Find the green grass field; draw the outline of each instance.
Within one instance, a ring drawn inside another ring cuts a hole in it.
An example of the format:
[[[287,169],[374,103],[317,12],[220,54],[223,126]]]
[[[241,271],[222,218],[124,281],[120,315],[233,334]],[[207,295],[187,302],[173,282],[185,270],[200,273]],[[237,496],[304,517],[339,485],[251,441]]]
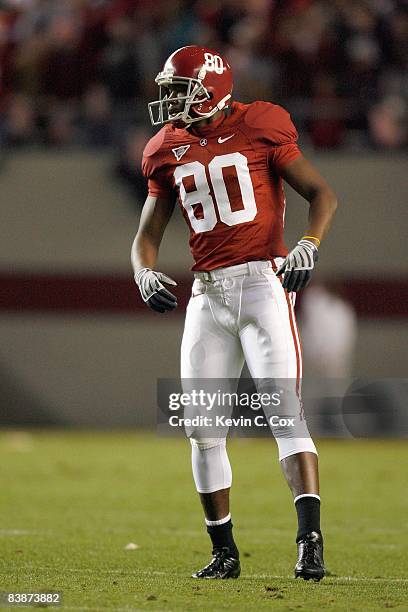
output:
[[[5,431],[0,434],[1,493],[0,556],[0,591],[62,590],[64,610],[260,610],[381,610],[388,607],[408,611],[407,450],[405,441],[323,441],[319,443],[322,490],[322,525],[326,543],[325,558],[330,575],[319,583],[296,581],[291,577],[296,554],[294,541],[296,525],[293,503],[280,471],[273,440],[232,440],[228,448],[233,469],[232,508],[236,539],[241,551],[243,571],[239,581],[195,581],[188,576],[208,561],[210,549],[190,470],[190,448],[186,440],[159,438],[152,434],[71,432],[14,433]],[[135,550],[124,550],[129,542],[139,545]]]

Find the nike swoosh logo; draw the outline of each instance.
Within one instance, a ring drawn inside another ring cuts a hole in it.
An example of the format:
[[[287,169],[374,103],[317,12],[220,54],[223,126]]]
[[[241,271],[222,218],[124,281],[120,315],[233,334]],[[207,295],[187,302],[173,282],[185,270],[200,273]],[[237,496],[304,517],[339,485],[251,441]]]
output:
[[[218,139],[218,143],[221,144],[235,136],[235,133],[231,135],[224,138],[220,137]]]

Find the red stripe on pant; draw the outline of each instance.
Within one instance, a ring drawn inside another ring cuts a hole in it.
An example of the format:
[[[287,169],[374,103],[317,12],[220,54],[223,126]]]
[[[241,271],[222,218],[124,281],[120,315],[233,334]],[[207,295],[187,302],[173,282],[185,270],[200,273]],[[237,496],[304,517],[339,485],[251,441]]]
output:
[[[296,393],[300,403],[300,417],[304,418],[304,409],[301,394],[301,381],[302,359],[302,353],[300,340],[300,336],[298,330],[292,301],[286,289],[284,289],[285,296],[288,308],[289,318],[293,341],[294,343],[296,358]],[[271,260],[272,268],[275,273],[278,269],[274,260]],[[279,279],[282,285],[282,278],[280,275]]]

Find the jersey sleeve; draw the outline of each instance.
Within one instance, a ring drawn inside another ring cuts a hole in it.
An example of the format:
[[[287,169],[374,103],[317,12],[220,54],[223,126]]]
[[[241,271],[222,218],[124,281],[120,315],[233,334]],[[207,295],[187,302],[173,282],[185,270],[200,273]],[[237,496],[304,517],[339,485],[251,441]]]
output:
[[[174,188],[164,168],[163,160],[164,156],[162,155],[161,146],[163,142],[163,137],[159,131],[147,144],[143,152],[141,167],[143,175],[147,180],[148,186],[148,191],[149,195],[157,197],[172,197],[174,194]]]
[[[169,197],[173,195],[173,189],[165,175],[160,173],[160,168],[154,168],[149,159],[142,157],[142,173],[147,180],[148,188],[148,193],[150,196],[161,197]]]
[[[289,113],[281,106],[265,102],[258,102],[253,104],[251,109],[248,114],[247,123],[251,124],[258,134],[258,138],[262,143],[268,147],[268,163],[271,168],[279,172],[282,168],[296,159],[302,154],[297,143],[298,137],[298,133],[292,121]]]

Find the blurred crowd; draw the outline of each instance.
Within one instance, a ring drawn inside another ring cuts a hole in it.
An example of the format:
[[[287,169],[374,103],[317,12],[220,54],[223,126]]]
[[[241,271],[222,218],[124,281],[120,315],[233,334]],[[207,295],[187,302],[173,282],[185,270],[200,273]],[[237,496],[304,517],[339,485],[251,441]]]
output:
[[[154,79],[164,60],[175,48],[196,42],[219,50],[229,59],[235,74],[234,98],[244,101],[262,99],[284,104],[302,132],[302,139],[316,148],[360,148],[399,149],[407,147],[408,83],[408,0],[85,0],[0,0],[0,142],[5,146],[40,144],[51,146],[85,145],[93,147],[117,146],[124,153],[120,170],[125,178],[134,163],[139,164],[141,147],[150,133],[146,102],[158,97]]]

